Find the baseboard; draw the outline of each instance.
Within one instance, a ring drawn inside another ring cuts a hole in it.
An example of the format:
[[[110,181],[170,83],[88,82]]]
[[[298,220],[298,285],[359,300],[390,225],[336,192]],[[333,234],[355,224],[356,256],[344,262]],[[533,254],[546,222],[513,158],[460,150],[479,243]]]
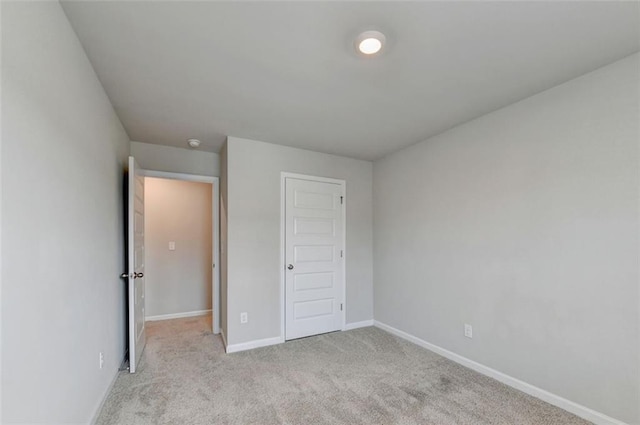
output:
[[[106,401],[113,388],[118,376],[119,376],[120,370],[118,369],[112,378],[112,379],[105,392],[103,393],[102,398],[97,407],[94,411],[92,418],[90,422],[91,425],[95,425]]]
[[[417,337],[378,321],[374,321],[374,326],[436,353],[453,361],[523,392],[576,415],[597,425],[628,425],[623,422],[549,392],[474,361],[421,339]]]
[[[145,317],[145,321],[154,321],[174,319],[179,318],[183,318],[200,316],[209,314],[213,311],[210,309],[208,310],[202,310],[180,313],[167,314],[161,315],[149,316]]]
[[[366,327],[374,326],[374,320],[366,320],[364,321],[354,322],[346,324],[344,328],[345,331],[361,328]]]
[[[280,337],[272,337],[274,338],[269,338],[251,341],[245,343],[226,345],[226,352],[231,353],[243,351],[267,346],[279,344],[284,342],[284,338]]]
[[[232,353],[237,352],[283,343],[285,342],[283,337],[276,337],[257,340],[239,344],[227,345],[226,339],[224,333],[221,332],[222,337],[227,353]],[[374,320],[368,320],[346,324],[344,329],[345,331],[374,325]]]

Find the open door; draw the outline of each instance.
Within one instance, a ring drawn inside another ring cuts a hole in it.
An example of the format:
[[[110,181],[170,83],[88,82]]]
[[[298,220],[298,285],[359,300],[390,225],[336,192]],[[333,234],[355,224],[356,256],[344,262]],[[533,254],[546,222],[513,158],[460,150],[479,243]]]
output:
[[[133,374],[138,366],[146,341],[145,334],[145,311],[144,248],[144,178],[141,174],[141,170],[134,158],[130,156],[129,161],[128,186],[128,236],[127,240],[128,246],[128,300],[129,334],[129,372]]]

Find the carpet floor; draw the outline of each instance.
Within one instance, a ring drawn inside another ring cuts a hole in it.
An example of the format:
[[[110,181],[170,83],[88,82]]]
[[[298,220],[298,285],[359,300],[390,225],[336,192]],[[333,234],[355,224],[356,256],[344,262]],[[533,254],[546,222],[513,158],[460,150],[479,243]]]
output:
[[[239,353],[225,354],[220,337],[211,333],[209,316],[147,323],[147,345],[137,374],[120,373],[98,419],[97,425],[180,424],[261,424],[319,425],[324,424],[400,425],[491,424],[545,425],[550,424],[589,424],[576,416],[516,390],[376,328],[371,327],[322,335]]]

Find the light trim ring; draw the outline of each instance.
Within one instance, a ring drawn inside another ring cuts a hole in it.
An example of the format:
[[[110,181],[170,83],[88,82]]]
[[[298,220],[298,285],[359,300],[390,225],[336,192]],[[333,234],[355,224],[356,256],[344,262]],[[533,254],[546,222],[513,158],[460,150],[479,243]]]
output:
[[[365,31],[358,35],[355,41],[355,45],[357,52],[365,56],[373,56],[381,52],[384,47],[386,40],[385,35],[378,31],[374,30],[368,30],[370,31]]]

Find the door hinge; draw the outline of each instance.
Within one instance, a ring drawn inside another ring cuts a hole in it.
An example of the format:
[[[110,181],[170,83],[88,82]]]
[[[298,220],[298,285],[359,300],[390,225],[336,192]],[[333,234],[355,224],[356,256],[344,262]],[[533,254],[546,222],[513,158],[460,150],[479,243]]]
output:
[[[341,206],[343,203],[344,197],[342,196],[340,196],[340,200]]]
[[[212,268],[215,268],[216,266],[214,262],[212,265]]]
[[[343,303],[341,303],[340,306],[340,311],[343,311]]]
[[[343,258],[344,254],[343,250],[341,250],[340,253],[340,257]]]

